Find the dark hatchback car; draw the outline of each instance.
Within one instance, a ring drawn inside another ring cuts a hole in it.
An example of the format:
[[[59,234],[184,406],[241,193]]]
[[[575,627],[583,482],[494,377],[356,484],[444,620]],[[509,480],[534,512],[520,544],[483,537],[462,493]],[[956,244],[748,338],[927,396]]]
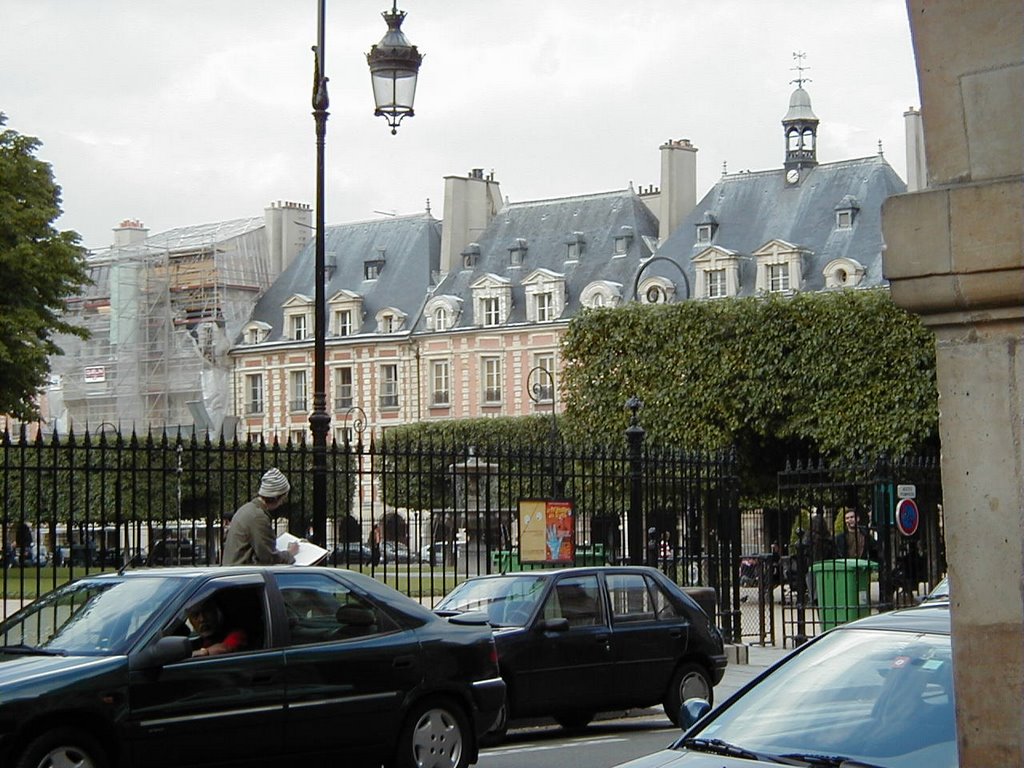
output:
[[[392,589],[358,573],[323,567],[151,569],[84,578],[47,594],[0,625],[0,765],[15,768],[175,768],[196,766],[317,764],[464,767],[476,761],[478,739],[498,714],[505,696],[490,629],[482,620],[475,624],[446,621]],[[192,655],[201,638],[191,635],[186,616],[199,604],[217,606],[224,627],[241,632],[246,645],[223,655]]]
[[[599,712],[661,703],[673,722],[677,721],[682,701],[695,697],[711,700],[714,686],[721,680],[727,663],[720,631],[700,606],[660,571],[646,567],[609,566],[521,572],[473,578],[461,583],[434,608],[442,617],[477,611],[485,612],[494,630],[502,676],[507,684],[507,707],[493,728],[491,738],[501,737],[510,719],[550,715],[561,725],[570,729],[584,726]]]
[[[805,644],[743,688],[712,713],[708,702],[688,701],[682,719],[692,725],[670,748],[625,764],[619,768],[749,768],[780,765],[862,768],[958,768],[948,602],[931,604],[868,617],[830,630]]]

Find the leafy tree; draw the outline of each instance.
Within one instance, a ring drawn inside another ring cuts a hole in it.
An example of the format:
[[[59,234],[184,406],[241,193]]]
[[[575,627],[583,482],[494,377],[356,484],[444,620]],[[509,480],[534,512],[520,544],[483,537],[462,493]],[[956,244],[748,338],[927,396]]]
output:
[[[60,187],[54,182],[51,166],[35,157],[40,140],[3,128],[8,118],[0,112],[0,411],[28,421],[39,416],[35,397],[45,383],[50,369],[48,357],[62,352],[53,340],[55,334],[70,334],[85,338],[87,331],[62,319],[66,299],[76,293],[88,281],[85,264],[85,251],[79,244],[80,236],[72,231],[57,232],[52,223],[60,214]]]
[[[671,305],[630,305],[622,308],[586,311],[570,324],[563,346],[565,369],[562,383],[566,412],[562,422],[568,438],[597,435],[620,436],[629,419],[623,404],[633,394],[644,402],[641,420],[650,441],[702,450],[736,447],[748,497],[768,489],[785,456],[810,450],[832,459],[872,458],[885,454],[898,458],[937,440],[937,396],[933,337],[917,318],[895,306],[885,289],[701,302],[689,301]]]

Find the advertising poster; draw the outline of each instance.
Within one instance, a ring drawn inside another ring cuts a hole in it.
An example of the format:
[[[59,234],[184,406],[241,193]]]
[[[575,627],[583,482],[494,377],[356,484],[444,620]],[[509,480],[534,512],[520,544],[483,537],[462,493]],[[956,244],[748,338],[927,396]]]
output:
[[[575,555],[575,531],[573,505],[571,501],[525,499],[519,501],[519,527],[520,563],[544,563],[573,564]]]

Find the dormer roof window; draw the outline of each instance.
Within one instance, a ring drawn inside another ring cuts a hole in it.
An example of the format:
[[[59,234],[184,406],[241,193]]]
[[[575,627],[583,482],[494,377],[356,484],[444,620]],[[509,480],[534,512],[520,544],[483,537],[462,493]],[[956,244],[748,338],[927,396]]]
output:
[[[446,331],[453,327],[461,314],[462,304],[462,299],[454,295],[440,295],[432,298],[426,303],[425,311],[426,329],[434,331]]]
[[[580,302],[585,307],[591,308],[614,307],[619,305],[622,300],[622,284],[604,280],[598,280],[587,285],[580,294]]]
[[[509,249],[510,258],[508,263],[512,266],[518,266],[524,263],[528,249],[527,242],[524,238],[517,238],[514,243]]]
[[[481,251],[480,247],[478,243],[473,242],[468,244],[465,249],[461,252],[463,268],[470,269],[475,267],[479,259]]]
[[[271,328],[270,324],[260,321],[251,321],[245,328],[243,335],[243,344],[258,344],[268,337]]]
[[[396,332],[402,329],[406,316],[402,311],[394,307],[386,307],[377,313],[376,318],[378,332],[387,334]]]
[[[702,219],[696,226],[696,243],[699,245],[707,245],[712,243],[718,227],[717,218],[709,212],[705,212]]]
[[[382,258],[377,258],[364,261],[364,280],[376,280],[382,272],[386,261]]]
[[[855,287],[862,282],[866,273],[865,267],[856,260],[848,258],[837,258],[828,263],[822,271],[825,278],[825,285],[827,289],[834,289]]]
[[[584,236],[582,232],[573,232],[566,240],[567,246],[566,261],[578,261],[581,257],[583,253],[585,242]]]
[[[625,255],[628,251],[634,237],[634,228],[628,225],[623,225],[614,238],[614,254],[617,256]]]
[[[640,283],[637,293],[637,297],[642,303],[649,304],[662,304],[669,303],[674,297],[676,292],[676,288],[673,282],[665,277],[657,276],[652,276]]]
[[[859,211],[859,203],[856,198],[851,195],[846,195],[834,209],[836,215],[835,228],[841,230],[852,229],[854,222]]]

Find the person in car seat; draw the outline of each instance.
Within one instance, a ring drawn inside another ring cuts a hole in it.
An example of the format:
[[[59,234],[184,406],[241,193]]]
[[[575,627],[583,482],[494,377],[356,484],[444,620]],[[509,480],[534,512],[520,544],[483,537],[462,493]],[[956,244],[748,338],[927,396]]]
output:
[[[200,646],[193,651],[193,657],[209,656],[229,653],[244,649],[248,646],[248,637],[245,629],[226,629],[222,610],[214,600],[208,599],[189,609],[187,614],[188,622],[200,637]]]

